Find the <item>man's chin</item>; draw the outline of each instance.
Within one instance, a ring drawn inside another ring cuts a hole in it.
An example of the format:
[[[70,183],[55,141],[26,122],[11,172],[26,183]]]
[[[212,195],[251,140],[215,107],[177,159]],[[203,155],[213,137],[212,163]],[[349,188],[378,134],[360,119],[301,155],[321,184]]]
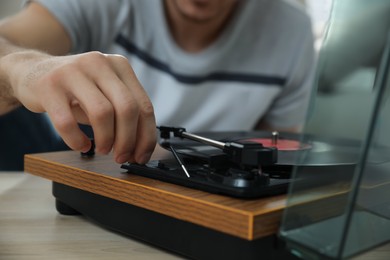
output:
[[[183,19],[187,20],[188,22],[197,23],[207,23],[217,18],[220,10],[210,10],[211,7],[207,4],[207,0],[206,2],[202,1],[190,1],[185,4],[176,2],[173,3],[177,12],[181,15]]]

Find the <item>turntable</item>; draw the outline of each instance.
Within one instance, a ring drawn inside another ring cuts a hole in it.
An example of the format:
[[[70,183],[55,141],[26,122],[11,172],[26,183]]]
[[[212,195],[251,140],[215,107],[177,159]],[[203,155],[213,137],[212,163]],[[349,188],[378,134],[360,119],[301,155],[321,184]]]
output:
[[[220,132],[195,134],[187,132],[185,128],[160,126],[159,128],[161,140],[160,145],[172,153],[172,159],[154,160],[144,165],[132,163],[123,163],[122,168],[127,169],[129,173],[139,175],[210,192],[241,198],[255,198],[285,193],[291,180],[293,166],[298,165],[306,167],[315,174],[326,171],[331,167],[333,171],[338,171],[345,174],[350,173],[357,160],[356,147],[360,146],[356,141],[338,140],[319,140],[312,136],[304,141],[301,135],[289,133],[267,132],[256,131],[252,132]],[[300,163],[299,159],[305,158],[304,162]],[[322,180],[320,175],[317,180]]]
[[[329,172],[344,179],[349,179],[355,167],[358,154],[356,148],[360,142],[342,139],[319,138],[315,136],[270,132],[233,132],[189,133],[184,128],[168,127],[160,127],[161,139],[160,145],[166,149],[165,154],[156,154],[149,163],[142,165],[126,163],[121,166],[113,163],[111,157],[91,154],[82,156],[72,151],[29,155],[25,156],[25,171],[53,181],[53,194],[56,199],[56,209],[63,215],[81,214],[109,229],[194,259],[257,259],[261,256],[267,259],[296,259],[285,248],[275,235],[280,225],[281,218],[286,202],[285,193],[292,183],[312,189],[329,182]],[[292,178],[292,171],[297,164],[315,177],[317,183]],[[332,207],[338,210],[339,196],[332,196],[325,201],[331,201]],[[325,205],[319,192],[315,204],[317,208]]]

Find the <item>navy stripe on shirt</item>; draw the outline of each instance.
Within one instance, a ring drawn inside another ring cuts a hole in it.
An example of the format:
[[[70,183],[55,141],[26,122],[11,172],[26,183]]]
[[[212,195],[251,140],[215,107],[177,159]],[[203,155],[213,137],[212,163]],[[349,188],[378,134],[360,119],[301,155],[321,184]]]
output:
[[[222,72],[214,72],[201,76],[195,76],[180,74],[173,71],[169,65],[158,60],[148,54],[140,49],[124,37],[123,35],[119,34],[115,41],[118,44],[130,53],[135,55],[149,65],[174,77],[177,81],[188,84],[199,84],[208,81],[231,81],[247,83],[255,83],[269,85],[274,85],[283,86],[287,80],[285,78],[276,76],[271,76],[255,74],[244,73]]]

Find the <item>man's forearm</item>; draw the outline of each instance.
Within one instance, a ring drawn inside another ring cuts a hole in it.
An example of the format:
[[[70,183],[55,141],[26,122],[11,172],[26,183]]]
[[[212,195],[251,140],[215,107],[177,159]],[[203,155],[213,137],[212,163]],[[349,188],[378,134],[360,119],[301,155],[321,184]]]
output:
[[[20,51],[20,48],[13,45],[6,40],[0,36],[0,116],[5,114],[13,110],[21,105],[14,95],[14,91],[13,91],[7,70],[5,67],[6,65],[4,61],[6,56],[14,52]]]
[[[52,57],[51,55],[37,50],[23,48],[13,44],[0,36],[0,115],[3,115],[22,105],[22,104],[18,98],[25,93],[21,92],[24,86],[29,84],[29,81],[34,80],[36,71],[44,69],[43,67],[47,67],[51,65],[49,63],[42,67],[39,62]]]

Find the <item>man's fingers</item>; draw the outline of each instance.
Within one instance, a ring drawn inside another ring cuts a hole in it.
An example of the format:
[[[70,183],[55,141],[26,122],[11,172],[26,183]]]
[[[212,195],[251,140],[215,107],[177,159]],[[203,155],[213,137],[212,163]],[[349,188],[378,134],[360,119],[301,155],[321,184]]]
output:
[[[155,146],[156,142],[156,126],[153,106],[148,96],[136,77],[127,60],[120,56],[111,56],[110,58],[112,65],[125,89],[123,91],[130,94],[135,103],[131,107],[127,107],[125,110],[121,111],[121,106],[118,106],[118,110],[116,125],[116,132],[117,138],[114,146],[116,151],[121,151],[126,148],[120,140],[127,140],[129,134],[127,130],[129,122],[121,120],[126,118],[125,113],[129,113],[134,116],[136,112],[137,118],[133,117],[131,122],[136,128],[132,134],[132,138],[135,138],[131,141],[133,148],[132,159],[139,163],[144,163],[148,161]],[[117,157],[118,162],[123,163],[125,158]]]
[[[80,73],[75,73],[72,77],[73,84],[71,87],[73,95],[80,107],[88,117],[88,120],[94,131],[94,138],[96,146],[96,152],[106,154],[111,151],[114,143],[115,135],[115,115],[113,106],[107,98],[93,82]],[[77,81],[77,84],[73,83]],[[72,84],[72,82],[67,83]]]
[[[153,116],[152,118],[149,113],[142,113],[141,111],[138,123],[137,137],[136,150],[135,148],[134,158],[137,163],[143,164],[149,161],[156,144],[157,138],[156,128],[156,124]]]
[[[98,77],[95,77],[96,84],[113,106],[115,115],[115,137],[114,148],[115,158],[118,163],[122,163],[128,161],[136,161],[142,163],[146,162],[154,148],[156,143],[155,130],[155,123],[153,107],[146,93],[138,81],[126,58],[116,55],[104,55],[109,64],[102,62],[101,57],[95,61],[95,66],[99,66],[100,70]],[[89,66],[91,76],[95,69]]]
[[[47,95],[51,97],[45,100],[44,106],[55,128],[69,147],[74,150],[85,152],[89,150],[91,145],[90,141],[86,135],[81,131],[72,113],[70,106],[69,101],[67,97],[58,93],[52,93],[52,95]]]
[[[137,127],[139,112],[139,108],[138,103],[133,94],[132,88],[125,85],[123,81],[119,77],[114,67],[110,62],[109,55],[103,56],[104,60],[98,57],[94,57],[96,58],[94,66],[90,66],[87,73],[93,79],[96,86],[110,103],[112,106],[112,111],[114,120],[111,124],[114,130],[114,138],[113,143],[115,160],[119,163],[122,163],[131,159],[135,148],[137,131]],[[100,71],[98,75],[95,74],[97,67],[98,67]],[[129,66],[129,63],[121,65]]]

